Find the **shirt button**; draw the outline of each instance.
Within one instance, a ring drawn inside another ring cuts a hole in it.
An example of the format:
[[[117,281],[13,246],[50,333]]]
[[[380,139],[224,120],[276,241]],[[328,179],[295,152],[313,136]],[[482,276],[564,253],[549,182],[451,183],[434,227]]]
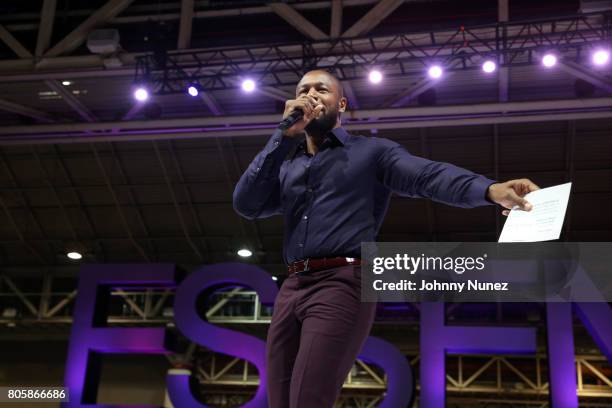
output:
[[[310,194],[311,192],[312,194],[313,190],[312,188],[308,188],[307,190]]]
[[[307,220],[308,218],[307,214],[306,216],[305,214],[303,217],[304,220]]]
[[[300,247],[300,248],[304,246],[304,244],[302,243],[298,243],[298,247]]]

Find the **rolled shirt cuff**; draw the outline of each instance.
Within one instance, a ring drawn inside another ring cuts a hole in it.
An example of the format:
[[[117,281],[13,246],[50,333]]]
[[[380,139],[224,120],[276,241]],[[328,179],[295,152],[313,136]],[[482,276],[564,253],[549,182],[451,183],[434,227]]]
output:
[[[473,181],[471,188],[470,196],[467,200],[474,206],[484,206],[497,204],[487,198],[489,187],[494,184],[499,182],[483,176],[481,176]]]

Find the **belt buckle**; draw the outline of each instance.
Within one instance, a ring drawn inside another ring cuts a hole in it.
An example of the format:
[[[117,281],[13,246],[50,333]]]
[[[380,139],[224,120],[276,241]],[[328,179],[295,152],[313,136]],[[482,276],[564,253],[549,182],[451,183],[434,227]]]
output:
[[[295,272],[295,275],[299,276],[309,271],[309,258],[307,258],[304,262],[304,267],[302,271]]]

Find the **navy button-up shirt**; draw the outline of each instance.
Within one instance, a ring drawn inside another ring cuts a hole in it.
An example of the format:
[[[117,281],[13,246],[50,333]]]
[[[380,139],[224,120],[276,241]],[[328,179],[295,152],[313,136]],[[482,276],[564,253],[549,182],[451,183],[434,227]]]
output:
[[[359,258],[361,243],[375,241],[389,204],[391,193],[395,192],[401,196],[426,198],[459,207],[473,207],[493,204],[486,199],[487,188],[495,181],[447,163],[437,162],[411,155],[404,147],[388,139],[351,135],[340,127],[330,132],[317,153],[313,155],[307,154],[305,144],[297,138],[283,137],[281,130],[276,130],[262,151],[257,155],[241,177],[234,191],[233,202],[236,212],[249,219],[262,218],[282,214],[285,222],[284,259],[286,263],[308,258],[345,256]]]

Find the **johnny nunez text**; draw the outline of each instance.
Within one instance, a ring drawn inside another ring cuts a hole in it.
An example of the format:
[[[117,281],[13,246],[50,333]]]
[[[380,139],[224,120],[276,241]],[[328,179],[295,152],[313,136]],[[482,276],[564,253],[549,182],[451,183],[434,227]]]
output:
[[[395,282],[385,282],[381,280],[373,280],[373,289],[379,291],[384,291],[388,290],[393,291],[453,291],[457,292],[468,291],[508,291],[508,282],[483,282],[476,280],[468,280],[465,282],[440,282],[436,280],[431,281],[421,280],[419,285],[416,281],[402,280]]]

